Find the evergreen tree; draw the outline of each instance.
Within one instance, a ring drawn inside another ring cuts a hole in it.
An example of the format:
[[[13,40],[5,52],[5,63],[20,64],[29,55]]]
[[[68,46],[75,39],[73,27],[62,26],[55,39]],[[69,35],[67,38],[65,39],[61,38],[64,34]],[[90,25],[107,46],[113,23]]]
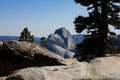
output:
[[[34,36],[30,34],[30,30],[29,32],[27,27],[26,26],[22,32],[21,31],[21,36],[19,37],[19,41],[23,41],[34,42]]]
[[[104,56],[107,50],[108,34],[110,32],[109,29],[109,25],[111,25],[116,29],[120,29],[120,18],[119,14],[120,10],[120,0],[75,0],[76,3],[78,3],[83,6],[87,7],[87,10],[89,10],[88,14],[90,14],[87,17],[81,16],[76,17],[74,22],[75,26],[76,32],[80,33],[84,30],[87,29],[87,30],[89,37],[85,37],[87,38],[83,41],[84,42],[82,43],[87,45],[82,45],[82,50],[81,48],[80,50],[81,47],[79,46],[77,46],[78,50],[81,51],[85,49],[88,51],[85,53],[93,53],[95,57],[96,56]],[[92,52],[97,51],[97,53],[95,54]],[[93,49],[96,47],[95,46],[97,46],[96,49],[97,50]],[[93,46],[89,45],[92,44]],[[81,45],[81,44],[77,44],[80,45]],[[89,49],[91,50],[88,50]]]
[[[47,49],[47,45],[46,38],[45,37],[41,37],[40,45],[43,47],[46,47]]]

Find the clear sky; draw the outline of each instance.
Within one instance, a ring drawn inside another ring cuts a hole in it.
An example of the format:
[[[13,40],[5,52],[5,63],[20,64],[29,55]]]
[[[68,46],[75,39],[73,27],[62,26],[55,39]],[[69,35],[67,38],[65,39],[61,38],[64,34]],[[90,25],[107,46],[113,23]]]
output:
[[[77,34],[76,33],[74,29],[75,28],[73,22],[75,17],[76,17],[81,14],[82,15],[87,15],[86,12],[86,8],[83,7],[78,4],[75,3],[74,0],[0,0],[0,35],[6,35],[19,36],[21,31],[25,28],[23,27],[28,27],[29,31],[31,31],[31,34],[38,37],[46,36],[46,37],[50,34],[54,33],[54,32],[57,28],[64,27],[70,31],[72,35],[73,34]]]
[[[84,13],[85,9],[81,7],[79,6],[81,5],[75,4],[74,0],[0,0],[0,35],[10,35],[19,36],[21,31],[22,31],[24,27],[28,27],[28,28],[34,36],[40,37],[43,36],[48,36],[48,35],[53,33],[56,29],[61,27],[65,27],[72,33],[70,34],[75,34],[74,26],[73,22],[75,17],[79,15],[80,13],[82,14],[86,14]]]

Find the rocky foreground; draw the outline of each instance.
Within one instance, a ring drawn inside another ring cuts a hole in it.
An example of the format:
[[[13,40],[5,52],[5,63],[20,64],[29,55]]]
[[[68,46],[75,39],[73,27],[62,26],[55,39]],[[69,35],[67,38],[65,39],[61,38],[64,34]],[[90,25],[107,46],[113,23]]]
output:
[[[60,65],[65,65],[65,61],[64,58],[63,58],[59,56],[54,53],[53,53],[42,47],[36,44],[28,42],[24,42],[12,41],[9,41],[5,42],[0,42],[0,76],[5,76],[11,74],[13,71],[29,67],[33,67],[37,66],[38,67],[45,66]]]
[[[75,59],[64,59],[59,56],[55,55],[52,53],[41,47],[37,47],[38,51],[37,49],[38,53],[36,54],[44,54],[44,55],[39,58],[49,55],[43,60],[37,59],[36,63],[40,62],[37,66],[31,65],[33,66],[24,66],[20,69],[13,66],[13,68],[16,68],[17,70],[12,72],[8,75],[5,77],[3,77],[1,76],[0,80],[120,80],[120,56],[112,56],[97,58],[93,59],[90,63],[84,62],[79,62]],[[20,56],[22,56],[22,57],[23,60],[25,57],[25,60],[29,58],[31,59],[32,58],[33,62],[36,58],[37,57],[34,57],[36,53],[34,53],[35,51],[32,52],[33,56],[31,58],[31,56],[27,57],[24,55],[23,54],[21,55],[20,54],[24,52],[26,51],[26,48],[29,52],[30,50],[27,45],[28,45],[28,44],[25,44],[25,42],[20,43],[22,42],[10,41],[12,42],[6,42],[0,45],[2,45],[2,47],[0,47],[1,51],[3,50],[7,52],[7,51],[11,50],[12,51],[8,54],[14,54],[12,52],[16,52],[16,51],[20,52],[19,55]],[[15,48],[17,48],[17,46],[19,43],[19,47],[23,45],[28,47],[26,47],[24,47],[25,51],[23,49],[23,52],[19,49],[17,49],[16,50],[11,46],[15,46]],[[4,68],[2,66],[4,65],[6,69],[10,70],[9,69],[9,65],[10,66],[14,65],[8,64],[6,67],[4,63],[1,65],[0,66],[0,68]],[[15,57],[11,57],[18,60],[21,59],[21,58],[16,58],[15,58],[16,53],[14,56]],[[49,61],[44,62],[45,59],[46,59],[48,59]],[[5,45],[9,43],[11,45],[7,46]],[[43,66],[38,66],[42,63],[45,63],[41,65]],[[30,48],[31,43],[29,43],[29,46]],[[6,56],[4,55],[0,55],[4,57]],[[49,63],[49,66],[46,64]],[[29,64],[24,64],[24,65],[28,65]],[[45,54],[44,53],[44,51],[46,51]],[[4,52],[0,53],[0,54],[4,54],[2,53]],[[52,55],[48,54],[51,53]],[[1,60],[2,58],[2,57],[0,58]],[[14,43],[15,45],[12,44]],[[18,54],[17,55],[17,57],[18,57]],[[50,63],[48,62],[51,61]],[[14,61],[13,63],[15,64]],[[55,64],[50,64],[53,63]],[[57,64],[59,63],[60,65]],[[43,52],[41,52],[42,50]],[[10,55],[12,56],[14,55]],[[23,63],[21,64],[23,65]],[[31,64],[33,64],[32,62]],[[1,71],[0,73],[1,75]],[[4,48],[5,47],[7,48]],[[52,57],[53,56],[55,57]],[[19,65],[20,67],[20,64]]]
[[[8,76],[7,76],[6,80],[120,80],[120,57],[117,57],[113,56],[111,57],[97,58],[93,60],[89,63],[85,62],[81,62],[73,61],[72,64],[67,64],[67,66],[51,66],[47,67],[49,66],[43,67],[32,67],[16,71],[12,74]],[[68,63],[70,63],[69,60],[68,61],[67,59]]]

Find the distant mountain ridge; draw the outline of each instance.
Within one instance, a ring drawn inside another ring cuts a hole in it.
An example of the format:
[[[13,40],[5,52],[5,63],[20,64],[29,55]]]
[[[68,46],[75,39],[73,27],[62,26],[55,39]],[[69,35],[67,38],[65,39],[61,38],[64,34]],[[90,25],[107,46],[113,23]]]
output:
[[[18,41],[19,39],[19,37],[17,36],[0,36],[0,41],[7,41],[14,40]],[[40,38],[36,37],[34,37],[36,43],[40,43]]]
[[[47,39],[46,38],[47,46],[46,48],[51,51],[65,58],[71,58],[75,55],[76,49],[76,44],[83,41],[84,37],[84,35],[80,34],[71,35],[71,34],[66,28],[62,27],[63,28],[59,28],[56,30],[55,31],[53,34],[49,35]],[[18,42],[19,38],[18,36],[0,36],[0,41],[4,41],[17,40]],[[40,42],[40,38],[36,37],[35,38],[35,42],[39,44]]]
[[[76,44],[77,44],[83,41],[85,36],[85,34],[76,34],[71,36],[73,37],[73,38]]]
[[[20,37],[14,36],[0,36],[0,41],[4,41],[17,40],[18,42],[19,38]]]
[[[82,42],[84,40],[84,36],[86,35],[83,34],[76,34],[71,36],[73,37],[73,38],[76,44],[77,43]],[[19,38],[18,36],[0,36],[0,41],[4,41],[17,40],[18,42]],[[40,38],[36,37],[35,36],[35,41],[36,43],[40,43]]]

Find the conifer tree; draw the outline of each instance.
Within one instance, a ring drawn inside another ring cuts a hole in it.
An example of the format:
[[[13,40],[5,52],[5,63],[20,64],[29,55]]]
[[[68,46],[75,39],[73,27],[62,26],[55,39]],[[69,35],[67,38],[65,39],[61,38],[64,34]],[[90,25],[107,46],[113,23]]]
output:
[[[34,36],[30,34],[30,30],[29,32],[27,27],[25,27],[23,31],[22,30],[21,34],[19,38],[19,41],[23,41],[34,42]]]
[[[93,55],[96,56],[104,56],[106,54],[107,50],[108,34],[110,32],[111,32],[109,28],[109,25],[113,26],[116,29],[120,29],[120,0],[74,0],[75,2],[80,4],[81,5],[85,7],[87,7],[88,13],[89,15],[87,17],[81,16],[76,17],[74,23],[75,24],[75,28],[76,32],[80,33],[86,29],[87,29],[88,35],[84,41],[82,45],[78,43],[77,47],[79,51],[86,49],[89,52],[86,52],[86,54],[89,53],[94,53],[92,52],[97,51],[97,53]],[[94,49],[95,47],[96,45],[96,50]],[[81,49],[81,45],[83,47]],[[89,45],[92,44],[93,46]],[[83,44],[85,44],[87,45],[83,45]]]
[[[41,37],[40,45],[43,47],[46,47],[47,49],[47,45],[46,38],[45,37]]]

